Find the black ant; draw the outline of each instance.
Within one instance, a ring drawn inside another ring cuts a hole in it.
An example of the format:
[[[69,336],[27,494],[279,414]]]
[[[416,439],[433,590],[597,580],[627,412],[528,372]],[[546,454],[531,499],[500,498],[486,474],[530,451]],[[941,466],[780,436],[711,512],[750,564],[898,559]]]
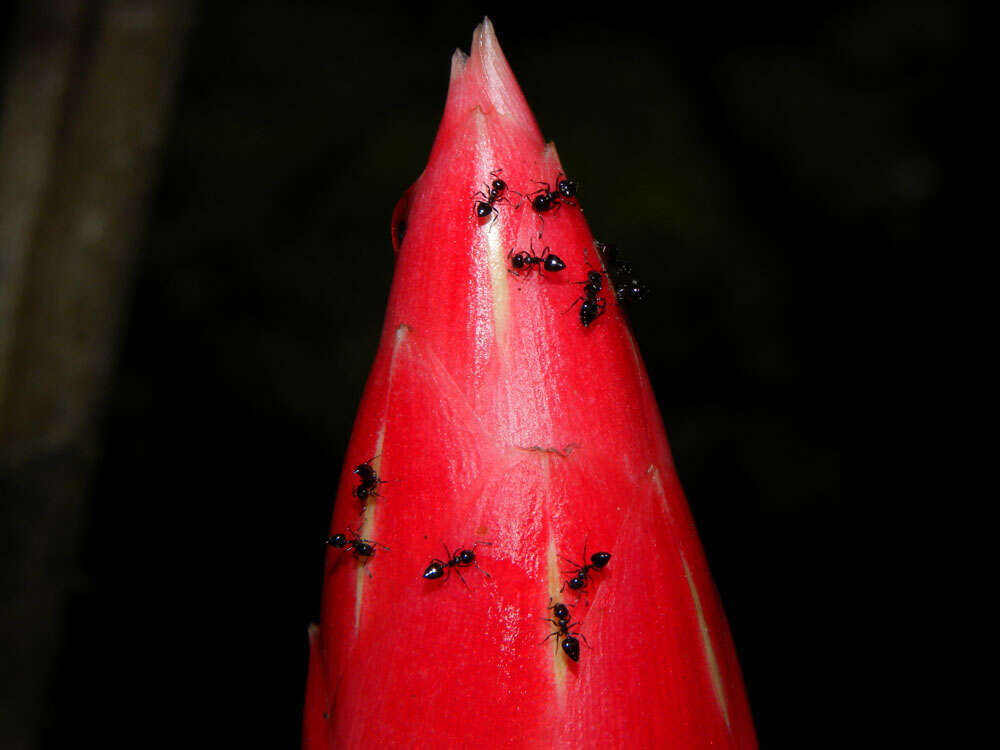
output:
[[[557,212],[561,205],[565,204],[573,206],[578,206],[572,199],[576,194],[576,182],[568,179],[560,172],[557,177],[556,188],[554,192],[549,183],[541,181],[532,181],[544,187],[528,193],[525,197],[529,199],[532,210],[538,214],[542,224],[539,236],[541,238],[544,228],[544,219],[543,214],[551,210]]]
[[[572,574],[571,578],[566,581],[560,591],[568,587],[572,590],[582,592],[591,583],[590,570],[601,570],[607,565],[611,558],[611,554],[607,552],[597,552],[590,556],[590,563],[579,564],[560,555],[561,559],[573,566],[572,570],[563,572]],[[582,559],[586,561],[586,539]]]
[[[649,295],[649,289],[643,283],[634,277],[632,266],[620,258],[616,246],[597,242],[599,251],[611,275],[617,280],[614,285],[615,297],[619,305],[642,301]]]
[[[632,270],[631,265],[619,258],[618,249],[616,246],[606,244],[601,242],[597,242],[597,249],[610,273],[615,276],[628,276],[632,274]]]
[[[517,192],[510,188],[499,176],[502,169],[491,172],[490,176],[494,178],[490,185],[486,186],[488,194],[482,191],[477,191],[472,197],[480,196],[484,199],[475,203],[475,212],[478,218],[482,219],[488,217],[491,212],[500,215],[495,206],[496,202],[509,202],[509,200],[504,194],[507,192]]]
[[[649,292],[648,288],[637,279],[633,278],[616,284],[615,291],[615,297],[619,304],[637,302],[643,301],[647,296]]]
[[[348,530],[353,538],[349,540],[345,534],[337,534],[331,537],[327,537],[324,541],[328,545],[341,550],[350,549],[355,558],[362,561],[362,567],[366,566],[368,561],[374,556],[379,547],[389,552],[389,548],[372,540],[362,539],[349,525]]]
[[[379,497],[377,490],[377,484],[386,483],[390,480],[385,480],[379,479],[378,475],[370,464],[379,456],[376,456],[357,466],[352,472],[359,477],[359,485],[352,489],[352,495],[358,498],[362,503],[362,513],[364,510],[364,503],[370,497]]]
[[[551,596],[548,609],[552,610],[554,618],[540,618],[555,625],[557,629],[548,635],[542,642],[543,643],[554,636],[557,644],[561,646],[565,654],[575,662],[579,662],[580,644],[576,636],[582,638],[589,647],[586,637],[577,631],[571,631],[570,628],[580,623],[572,623],[568,607],[561,603],[552,604]]]
[[[422,575],[426,579],[439,579],[447,572],[449,577],[452,567],[465,585],[470,588],[458,568],[475,565],[487,578],[491,578],[490,574],[479,566],[475,556],[474,550],[481,544],[485,546],[491,546],[491,542],[476,542],[472,549],[465,549],[455,550],[454,556],[443,543],[446,553],[446,560],[432,559]]]
[[[518,270],[527,269],[526,274],[536,268],[540,271],[556,272],[565,269],[565,262],[558,256],[551,252],[548,246],[543,248],[541,255],[535,253],[532,242],[530,246],[530,251],[521,251],[515,254],[512,247],[507,256],[510,260],[512,268],[509,272],[520,277]]]
[[[606,303],[604,299],[597,296],[603,287],[602,274],[596,271],[589,271],[587,279],[583,281],[573,283],[582,284],[584,295],[578,298],[565,312],[569,312],[577,303],[582,303],[580,310],[580,322],[586,328],[598,317],[604,313]]]

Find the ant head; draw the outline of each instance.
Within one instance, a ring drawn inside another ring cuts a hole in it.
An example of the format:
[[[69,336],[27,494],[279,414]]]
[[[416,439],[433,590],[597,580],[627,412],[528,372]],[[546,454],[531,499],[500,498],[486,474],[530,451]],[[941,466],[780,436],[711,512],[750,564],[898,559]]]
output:
[[[475,555],[473,551],[467,549],[463,549],[458,553],[457,558],[460,564],[465,565],[472,564],[475,560]]]
[[[346,546],[347,542],[346,536],[343,534],[337,534],[331,537],[330,537],[325,540],[327,544],[336,548],[342,549]]]
[[[586,585],[586,579],[581,576],[575,576],[567,582],[567,584],[571,590],[578,590],[584,588]]]
[[[441,560],[433,559],[425,570],[422,576],[426,579],[436,579],[441,578],[444,574],[445,565]]]
[[[567,606],[562,603],[558,603],[552,607],[553,613],[556,619],[561,621],[565,620],[568,621],[570,617],[570,614]]]
[[[559,193],[566,197],[570,198],[574,197],[577,191],[577,185],[576,181],[568,179],[564,174],[560,173],[559,178],[557,181],[557,189]]]
[[[506,183],[502,180],[498,178],[493,181],[491,185],[492,190],[498,193],[500,193],[504,191],[506,187]]]
[[[360,556],[370,556],[374,554],[374,547],[370,544],[364,541],[355,541],[352,545],[355,553]]]
[[[608,563],[611,558],[611,554],[606,552],[596,552],[591,557],[591,561],[594,567],[598,569],[602,569]]]

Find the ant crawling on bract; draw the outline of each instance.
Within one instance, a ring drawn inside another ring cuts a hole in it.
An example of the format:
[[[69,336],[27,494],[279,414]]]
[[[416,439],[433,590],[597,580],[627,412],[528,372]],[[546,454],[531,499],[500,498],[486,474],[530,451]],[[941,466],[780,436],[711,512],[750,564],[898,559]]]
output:
[[[563,204],[576,207],[579,205],[573,199],[576,195],[577,187],[576,182],[567,178],[561,171],[557,176],[555,192],[547,181],[532,181],[542,187],[523,196],[529,200],[532,209],[539,217],[542,225],[538,235],[540,239],[544,229],[544,213],[551,211],[555,214]]]
[[[372,540],[362,538],[348,525],[348,530],[353,538],[349,539],[345,534],[337,534],[324,540],[327,545],[342,550],[350,549],[355,559],[359,560],[362,567],[366,567],[368,562],[375,554],[378,548],[389,551],[388,547]]]
[[[583,295],[577,298],[563,314],[568,313],[576,304],[581,303],[580,316],[581,323],[585,328],[604,313],[606,305],[605,299],[598,296],[604,285],[604,277],[608,274],[596,271],[587,261],[587,265],[592,269],[588,272],[586,280],[573,282],[583,286]],[[588,249],[584,248],[585,262]]]
[[[580,622],[572,623],[568,607],[562,603],[552,604],[552,597],[547,609],[552,610],[553,618],[539,618],[555,625],[556,629],[545,638],[542,643],[555,636],[557,647],[561,646],[564,653],[575,662],[579,662],[580,646],[577,636],[583,639],[587,646],[590,647],[585,636],[577,631],[571,631],[572,627]]]
[[[514,275],[520,276],[519,270],[525,269],[525,276],[533,270],[537,269],[541,276],[542,271],[555,272],[562,270],[566,267],[565,262],[551,251],[547,245],[543,249],[541,255],[537,255],[531,242],[529,251],[521,251],[515,254],[513,246],[507,256],[510,260],[512,268],[508,272]]]
[[[606,303],[604,299],[597,296],[603,287],[602,274],[593,270],[588,272],[587,280],[574,283],[583,285],[583,296],[577,298],[574,302],[564,313],[568,313],[577,303],[582,303],[580,310],[580,322],[586,328],[605,311]]]
[[[363,513],[366,507],[365,501],[370,497],[377,497],[381,496],[376,492],[378,484],[387,483],[392,480],[384,480],[380,479],[377,473],[371,465],[372,460],[373,461],[380,456],[376,455],[367,461],[360,464],[351,472],[355,474],[359,477],[359,485],[352,489],[352,495],[358,498],[362,503],[361,513]]]
[[[643,301],[649,294],[649,288],[635,277],[631,264],[620,258],[618,248],[613,245],[597,242],[597,249],[609,271],[609,277],[614,279],[613,285],[615,297],[619,305],[623,305]]]
[[[601,570],[607,565],[611,558],[611,554],[607,552],[597,552],[590,556],[590,563],[584,562],[582,565],[565,557],[560,555],[561,559],[573,566],[571,570],[563,570],[562,572],[571,574],[571,578],[566,581],[560,591],[568,587],[572,590],[579,592],[577,602],[582,596],[588,605],[590,600],[587,600],[585,590],[592,581],[590,570]],[[582,559],[586,562],[586,539],[585,541]]]
[[[492,222],[500,215],[494,204],[501,202],[510,202],[505,193],[510,192],[522,194],[510,188],[504,180],[500,178],[499,173],[503,171],[502,169],[491,171],[490,175],[493,179],[490,184],[485,185],[487,191],[477,191],[473,196],[483,198],[475,203],[475,211],[477,218],[482,219],[488,217],[491,213],[495,213]]]
[[[442,541],[446,554],[445,560],[433,559],[423,573],[423,577],[430,580],[442,578],[447,573],[449,577],[453,568],[466,587],[470,588],[461,573],[460,568],[475,565],[487,578],[491,578],[490,574],[479,566],[475,554],[475,549],[481,544],[485,546],[491,546],[491,542],[476,542],[472,549],[457,549],[453,555]]]

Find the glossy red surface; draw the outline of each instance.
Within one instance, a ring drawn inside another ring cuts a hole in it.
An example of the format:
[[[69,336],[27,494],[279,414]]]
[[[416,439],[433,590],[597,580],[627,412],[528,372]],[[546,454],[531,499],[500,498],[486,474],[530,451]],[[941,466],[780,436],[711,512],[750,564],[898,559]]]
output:
[[[406,221],[379,350],[360,407],[336,496],[331,535],[359,523],[354,466],[377,455],[372,464],[385,481],[362,517],[361,535],[385,545],[363,569],[348,551],[329,549],[320,628],[313,635],[304,735],[305,748],[348,747],[756,747],[755,735],[731,638],[672,461],[661,419],[637,346],[612,294],[605,289],[606,313],[584,329],[575,306],[589,265],[601,267],[582,210],[567,205],[541,223],[527,204],[499,203],[497,221],[476,219],[473,195],[496,169],[516,191],[532,191],[535,179],[554,183],[561,166],[553,146],[546,145],[487,21],[476,30],[469,59],[456,52],[443,120],[426,169],[393,215],[393,226]],[[593,572],[588,601],[572,611],[587,642],[575,664],[550,640],[549,598],[573,603],[559,555],[579,559],[586,539],[589,554],[602,549],[613,555],[605,569]],[[507,251],[527,249],[533,240],[536,251],[548,246],[568,263],[564,272],[517,277],[508,273]],[[444,558],[443,546],[470,547],[478,540],[477,559],[489,578],[472,566],[444,581],[421,577],[431,558]]]

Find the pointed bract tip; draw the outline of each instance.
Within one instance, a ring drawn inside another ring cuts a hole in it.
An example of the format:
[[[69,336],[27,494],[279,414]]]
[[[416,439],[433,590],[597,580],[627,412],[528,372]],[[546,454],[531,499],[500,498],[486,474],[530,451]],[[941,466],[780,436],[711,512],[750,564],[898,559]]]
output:
[[[472,41],[470,48],[470,57],[476,58],[487,74],[493,73],[494,75],[508,73],[513,81],[513,75],[500,46],[494,27],[488,17],[484,17],[483,21],[474,29]]]
[[[492,50],[499,50],[499,45],[494,27],[488,16],[484,16],[483,21],[474,28],[470,53],[480,47],[488,47]]]
[[[557,171],[562,169],[560,158],[558,154],[556,146],[553,141],[548,141],[545,145],[544,151],[542,155],[542,159],[546,166]]]
[[[477,105],[486,114],[495,112],[527,132],[532,139],[541,140],[541,134],[510,66],[501,48],[492,22],[486,17],[474,30],[469,57],[464,72],[468,96],[469,109]]]
[[[454,82],[457,78],[461,77],[464,72],[468,56],[460,49],[456,49],[452,55],[451,62],[450,81]]]

